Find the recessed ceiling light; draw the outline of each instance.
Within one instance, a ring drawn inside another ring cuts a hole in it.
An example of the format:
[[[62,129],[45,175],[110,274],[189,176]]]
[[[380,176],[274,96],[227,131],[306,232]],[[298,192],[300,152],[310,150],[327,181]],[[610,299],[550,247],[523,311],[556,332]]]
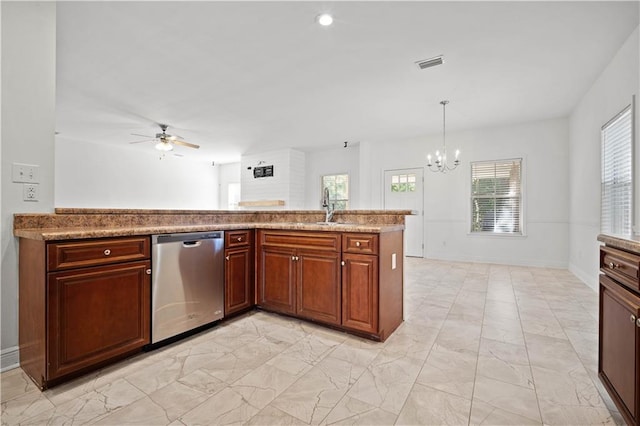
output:
[[[325,14],[321,14],[316,17],[316,20],[320,25],[325,26],[330,26],[333,22],[333,18],[330,14],[324,13]]]

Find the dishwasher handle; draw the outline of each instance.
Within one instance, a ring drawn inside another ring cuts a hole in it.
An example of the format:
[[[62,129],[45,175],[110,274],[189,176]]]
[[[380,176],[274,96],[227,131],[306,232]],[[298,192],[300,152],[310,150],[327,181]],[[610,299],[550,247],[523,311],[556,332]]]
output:
[[[185,248],[194,248],[200,246],[202,242],[202,240],[197,240],[195,241],[184,241],[182,242],[182,246]]]

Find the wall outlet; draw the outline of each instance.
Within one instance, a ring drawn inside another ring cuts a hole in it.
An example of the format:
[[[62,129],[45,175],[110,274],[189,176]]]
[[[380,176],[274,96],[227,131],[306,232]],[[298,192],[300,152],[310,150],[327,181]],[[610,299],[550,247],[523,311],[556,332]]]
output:
[[[26,201],[38,201],[38,185],[36,184],[31,184],[25,183],[23,186],[23,200]]]
[[[39,183],[39,165],[32,165],[17,163],[12,163],[12,181],[18,183]]]

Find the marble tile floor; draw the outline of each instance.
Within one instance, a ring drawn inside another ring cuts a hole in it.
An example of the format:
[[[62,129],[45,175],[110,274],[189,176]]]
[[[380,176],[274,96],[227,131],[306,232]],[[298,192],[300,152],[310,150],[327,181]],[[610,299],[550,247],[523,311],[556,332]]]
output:
[[[418,425],[435,424],[547,424],[552,425],[625,424],[597,378],[598,295],[566,270],[441,261],[407,258],[405,264],[405,323],[384,343],[376,343],[301,321],[262,312],[251,313],[164,348],[140,355],[41,393],[18,368],[0,374],[2,425],[87,424],[120,425],[190,425],[213,424],[285,425],[312,424]]]

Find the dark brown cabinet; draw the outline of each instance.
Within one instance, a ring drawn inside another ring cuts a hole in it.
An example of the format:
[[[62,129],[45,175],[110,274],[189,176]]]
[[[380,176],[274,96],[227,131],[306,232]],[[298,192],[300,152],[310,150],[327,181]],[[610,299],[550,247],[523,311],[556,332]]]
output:
[[[640,295],[630,289],[638,288],[638,264],[640,256],[610,247],[602,247],[601,252],[601,271],[600,280],[599,363],[599,375],[607,390],[628,424],[640,426]]]
[[[297,316],[326,323],[339,325],[341,321],[340,288],[340,235],[336,233],[320,232],[299,232],[258,230],[259,252],[258,279],[258,304],[265,309]]]
[[[241,230],[239,231],[229,231],[225,233],[225,316],[241,312],[254,307],[254,291],[255,283],[253,263],[253,230]]]
[[[149,237],[131,237],[69,242],[49,242],[20,239],[20,313],[19,337],[21,368],[43,389],[59,381],[100,366],[140,350],[150,342],[150,282]]]

